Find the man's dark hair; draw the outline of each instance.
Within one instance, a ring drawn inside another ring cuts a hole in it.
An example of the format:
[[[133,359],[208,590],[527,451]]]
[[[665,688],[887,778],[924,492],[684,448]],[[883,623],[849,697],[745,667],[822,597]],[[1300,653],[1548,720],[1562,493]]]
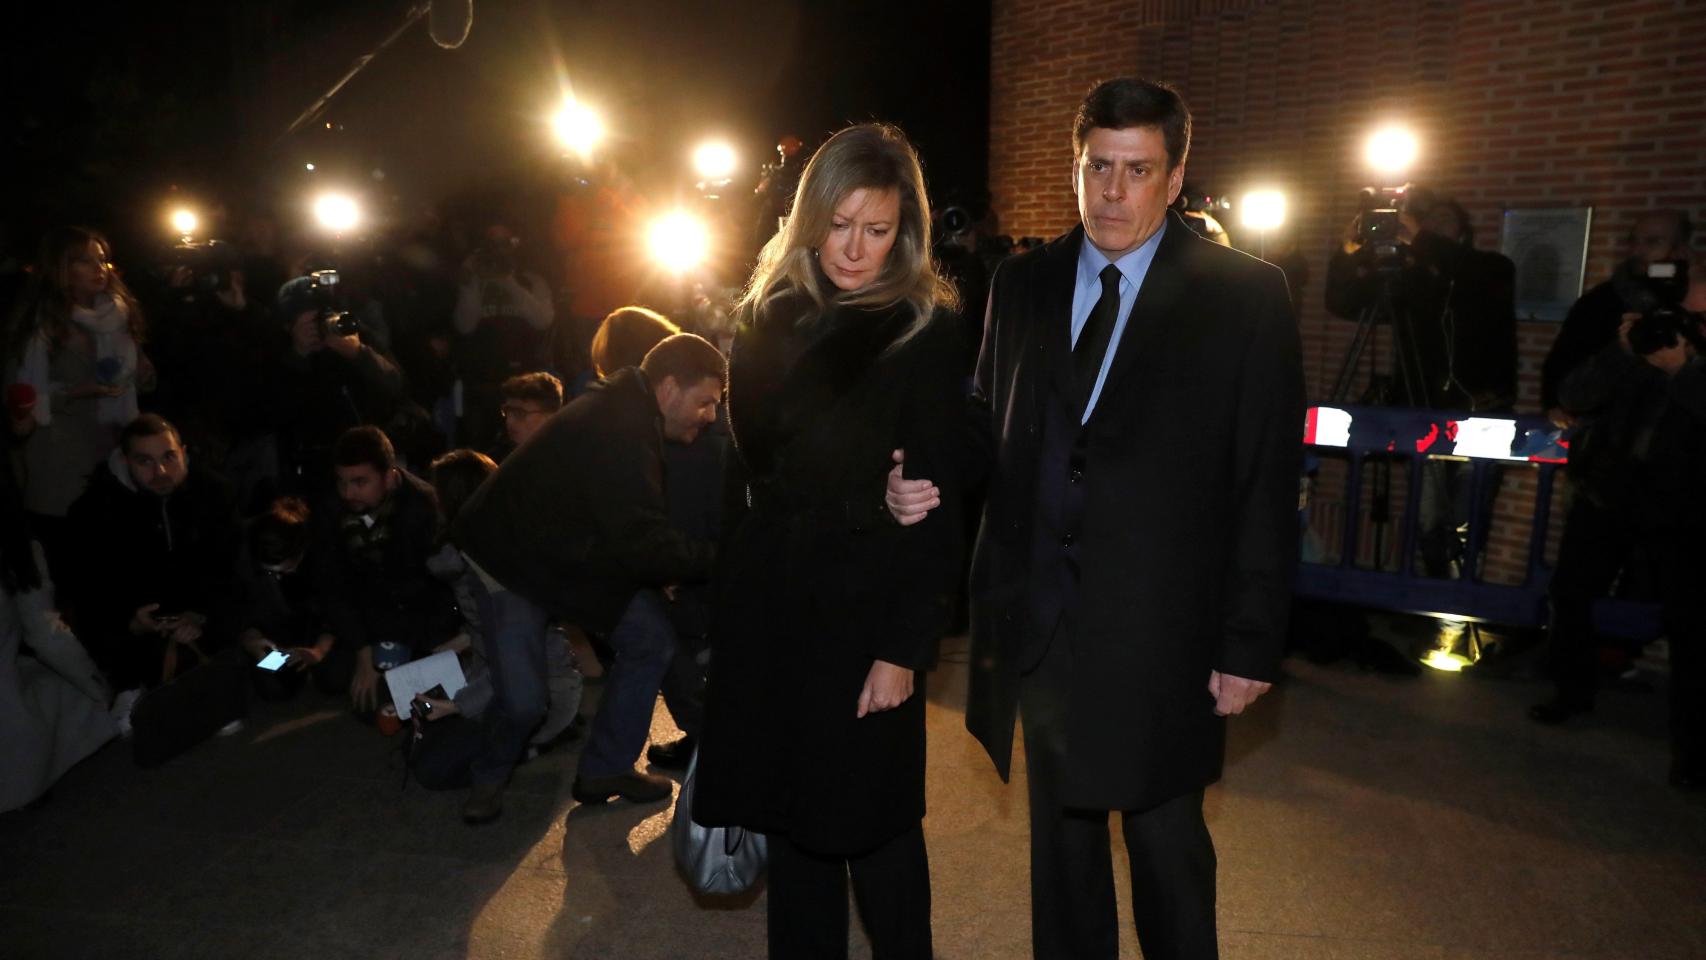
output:
[[[276,566],[302,556],[310,544],[309,509],[304,501],[295,497],[280,497],[271,503],[266,512],[255,518],[250,527],[249,540],[251,554],[258,563],[267,566]]]
[[[666,338],[681,332],[680,327],[658,312],[640,306],[625,306],[614,311],[605,317],[595,332],[590,349],[595,372],[601,377],[607,377],[622,368],[639,365],[650,350]]]
[[[547,372],[540,371],[518,375],[507,380],[499,387],[503,399],[535,403],[548,411],[554,411],[562,406],[564,391],[562,382],[555,376]]]
[[[340,467],[370,465],[383,476],[396,466],[396,457],[393,445],[385,433],[377,427],[366,425],[349,429],[338,438],[332,449],[334,465]]]
[[[1694,233],[1694,225],[1686,210],[1679,209],[1658,209],[1637,212],[1628,236],[1633,239],[1636,227],[1642,222],[1652,217],[1664,217],[1672,221],[1676,241],[1679,246],[1688,246]]]
[[[181,446],[181,436],[175,426],[157,414],[145,413],[138,416],[125,425],[119,434],[118,447],[127,457],[131,450],[131,444],[136,440],[152,436],[169,435]]]
[[[446,524],[453,524],[465,504],[482,483],[497,470],[497,464],[483,453],[470,449],[456,449],[434,460],[431,465],[431,483],[437,494],[438,502]]]
[[[1081,157],[1086,139],[1093,128],[1116,130],[1138,127],[1153,127],[1161,129],[1168,157],[1168,170],[1176,168],[1185,162],[1190,145],[1191,119],[1187,106],[1176,90],[1167,84],[1134,78],[1119,78],[1098,83],[1087,95],[1080,105],[1074,120],[1072,135],[1074,158]]]
[[[667,337],[646,354],[640,366],[642,370],[654,384],[659,384],[666,377],[673,378],[680,387],[689,388],[708,378],[716,378],[720,385],[726,381],[727,363],[720,351],[708,341],[696,335],[683,333]]]

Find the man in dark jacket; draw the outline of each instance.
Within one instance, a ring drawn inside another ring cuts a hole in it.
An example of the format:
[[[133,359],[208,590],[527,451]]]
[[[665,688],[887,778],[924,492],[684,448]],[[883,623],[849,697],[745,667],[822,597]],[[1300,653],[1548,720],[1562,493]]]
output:
[[[640,367],[621,370],[562,409],[511,455],[469,500],[456,521],[453,537],[479,575],[480,622],[491,625],[487,643],[496,701],[489,712],[487,750],[476,763],[464,820],[482,822],[500,814],[502,788],[546,706],[544,636],[547,617],[556,616],[608,635],[616,653],[571,793],[581,802],[604,802],[614,795],[637,801],[664,799],[672,792],[668,780],[632,769],[649,731],[652,709],[675,643],[660,588],[709,576],[713,545],[689,540],[669,525],[663,479],[664,442],[689,443],[715,419],[727,365],[714,345],[685,333],[667,338],[649,353]]]
[[[439,521],[436,496],[431,486],[399,467],[390,440],[376,427],[351,428],[339,438],[332,451],[337,491],[342,509],[317,512],[313,566],[326,634],[316,643],[326,655],[342,645],[355,655],[349,690],[356,709],[369,712],[379,706],[379,681],[383,669],[428,653],[455,635],[461,623],[450,588],[430,571],[426,563],[436,550]]]
[[[1119,951],[1107,814],[1120,810],[1131,865],[1137,933],[1146,958],[1216,957],[1215,855],[1202,810],[1204,788],[1222,774],[1226,716],[1240,713],[1278,678],[1297,552],[1296,502],[1303,403],[1299,340],[1283,275],[1275,268],[1197,235],[1167,208],[1180,191],[1189,141],[1189,113],[1174,90],[1145,80],[1108,80],[1088,94],[1074,122],[1075,180],[1083,227],[1004,263],[994,278],[974,390],[978,427],[995,467],[972,571],[972,653],[966,723],[1007,777],[1016,714],[1022,714],[1031,811],[1033,949],[1036,957],[1112,960]],[[933,498],[891,474],[890,504],[927,505]]]
[[[157,415],[143,414],[126,426],[106,467],[97,470],[84,494],[73,504],[69,516],[79,560],[67,585],[68,601],[78,620],[78,632],[118,690],[153,687],[204,660],[231,640],[231,579],[241,539],[229,489],[220,478],[190,465],[175,427]]]
[[[406,392],[401,372],[385,355],[363,342],[360,333],[340,334],[326,327],[325,310],[315,294],[311,277],[300,277],[287,282],[279,291],[274,311],[284,335],[268,365],[263,404],[267,424],[276,431],[281,491],[306,497],[316,510],[333,504],[331,447],[344,431],[361,424],[388,423]]]

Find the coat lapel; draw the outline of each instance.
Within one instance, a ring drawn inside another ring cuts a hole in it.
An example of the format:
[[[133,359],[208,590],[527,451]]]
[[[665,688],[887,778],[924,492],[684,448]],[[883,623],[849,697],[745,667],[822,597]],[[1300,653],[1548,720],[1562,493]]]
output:
[[[1121,386],[1135,364],[1160,332],[1176,320],[1176,308],[1186,291],[1187,284],[1183,263],[1189,243],[1197,239],[1196,235],[1177,213],[1169,211],[1167,228],[1146,274],[1118,345],[1092,419],[1105,409],[1105,402]]]
[[[1044,248],[1037,282],[1031,292],[1032,327],[1040,362],[1039,375],[1034,380],[1037,421],[1042,422],[1048,390],[1067,388],[1072,375],[1071,313],[1075,291],[1077,263],[1084,236],[1084,229],[1080,226],[1055,240]]]

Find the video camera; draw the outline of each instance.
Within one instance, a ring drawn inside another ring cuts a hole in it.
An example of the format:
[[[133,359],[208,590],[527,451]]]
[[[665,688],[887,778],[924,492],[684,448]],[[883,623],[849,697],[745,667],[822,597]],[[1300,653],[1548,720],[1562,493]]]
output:
[[[1639,312],[1641,316],[1630,328],[1628,338],[1631,349],[1641,357],[1675,345],[1679,338],[1692,344],[1699,352],[1706,353],[1706,338],[1701,334],[1702,315],[1682,308],[1689,286],[1687,260],[1654,261],[1648,264],[1644,276],[1636,274],[1621,292],[1626,306],[1632,312]]]
[[[178,293],[183,301],[192,302],[230,288],[232,272],[240,268],[240,258],[230,244],[217,240],[195,241],[185,240],[172,247],[168,258],[161,271],[168,286]]]
[[[317,310],[324,336],[352,336],[360,333],[359,323],[351,312],[339,309],[339,291],[340,275],[336,269],[322,269],[310,271],[310,299]]]
[[[1407,265],[1407,244],[1401,235],[1401,215],[1407,187],[1393,188],[1365,188],[1360,192],[1357,238],[1359,246],[1358,255],[1371,259],[1375,270],[1380,273],[1397,273]]]

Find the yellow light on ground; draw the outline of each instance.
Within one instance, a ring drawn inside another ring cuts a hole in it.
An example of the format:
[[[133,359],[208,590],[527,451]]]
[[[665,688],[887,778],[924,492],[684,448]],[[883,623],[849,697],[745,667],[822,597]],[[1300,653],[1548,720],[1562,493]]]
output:
[[[1260,231],[1266,231],[1276,229],[1284,223],[1286,212],[1286,197],[1278,191],[1262,190],[1246,194],[1239,205],[1241,222],[1245,227]]]
[[[1406,173],[1414,162],[1419,150],[1417,138],[1410,130],[1396,126],[1389,126],[1376,131],[1368,140],[1365,147],[1365,159],[1371,169],[1378,173],[1397,178]]]
[[[723,141],[708,141],[698,146],[695,150],[693,157],[694,168],[698,176],[705,180],[722,180],[731,177],[735,171],[737,163],[737,156],[732,146]]]
[[[656,262],[670,272],[683,273],[703,263],[709,253],[710,243],[709,231],[701,220],[685,212],[674,211],[653,222],[648,234],[648,245],[651,255]]]
[[[170,220],[173,230],[181,236],[188,237],[195,233],[199,225],[199,219],[194,212],[186,208],[181,208],[173,211],[170,216]]]
[[[1466,657],[1443,650],[1436,649],[1431,651],[1422,661],[1424,665],[1439,671],[1453,673],[1460,672],[1471,663]]]
[[[588,106],[570,98],[564,102],[552,119],[553,132],[563,147],[586,159],[603,140],[606,132],[602,119]]]
[[[316,220],[323,228],[334,233],[345,233],[355,228],[360,221],[359,207],[352,198],[343,194],[330,193],[321,195],[314,200],[313,213]]]

